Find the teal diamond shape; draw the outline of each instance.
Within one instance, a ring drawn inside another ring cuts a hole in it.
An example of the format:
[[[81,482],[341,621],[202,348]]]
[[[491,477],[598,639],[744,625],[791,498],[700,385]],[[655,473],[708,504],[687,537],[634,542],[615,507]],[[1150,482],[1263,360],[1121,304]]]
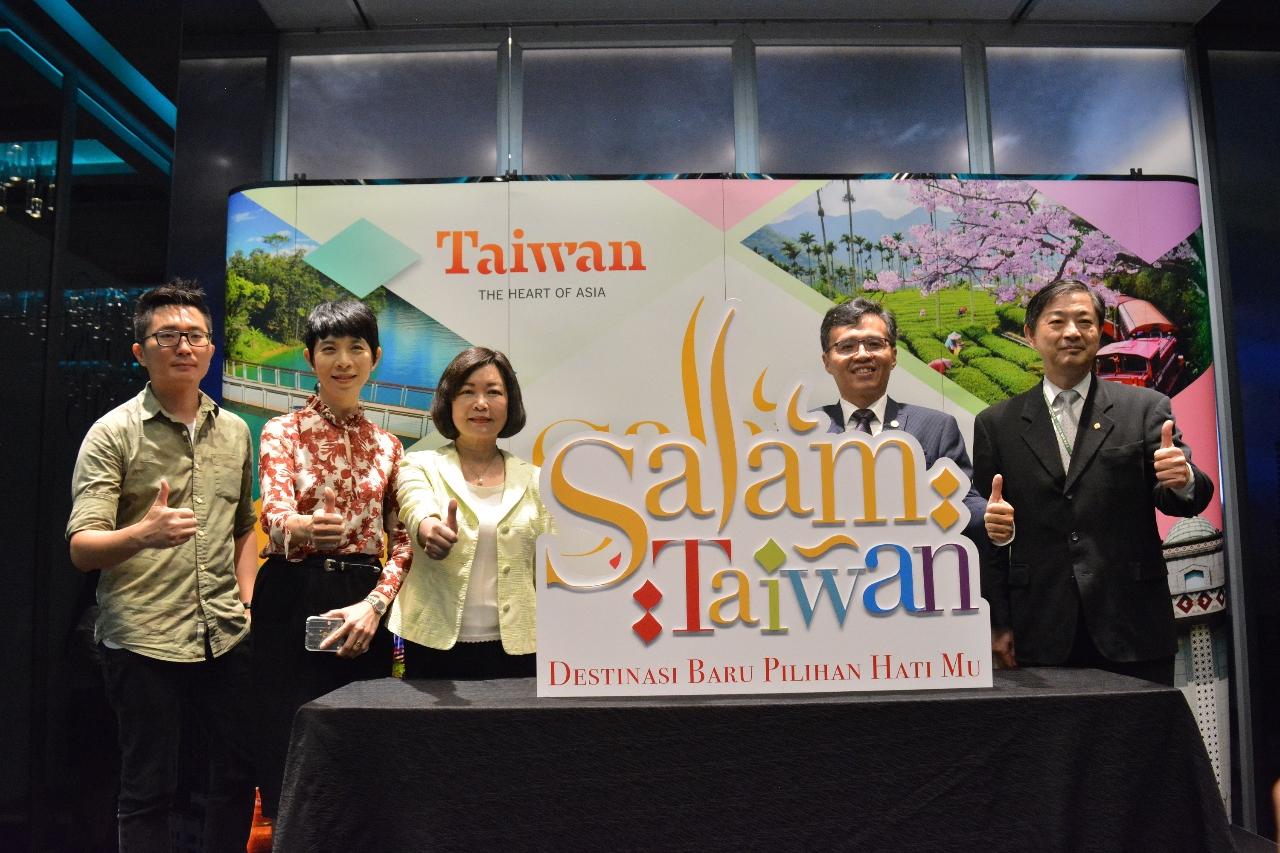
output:
[[[362,298],[392,279],[419,259],[419,255],[404,244],[362,217],[305,257],[306,262],[339,284],[357,297]]]

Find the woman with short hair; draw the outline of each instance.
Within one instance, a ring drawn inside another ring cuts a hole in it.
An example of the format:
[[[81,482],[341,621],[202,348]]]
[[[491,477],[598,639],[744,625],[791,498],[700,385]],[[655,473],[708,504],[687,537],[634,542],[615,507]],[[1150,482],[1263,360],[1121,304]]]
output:
[[[442,374],[431,410],[437,431],[453,440],[439,449],[408,453],[400,466],[398,498],[401,518],[414,540],[415,565],[392,606],[387,627],[405,640],[405,678],[473,678],[528,677],[536,674],[534,567],[537,536],[552,529],[552,521],[538,493],[538,468],[497,447],[497,440],[517,434],[526,420],[519,383],[505,354],[483,347],[472,347],[457,355]]]
[[[397,477],[403,452],[399,439],[366,419],[359,395],[381,357],[376,317],[367,305],[350,298],[318,305],[307,318],[304,356],[317,375],[317,392],[297,411],[271,419],[263,428],[260,444],[261,526],[268,538],[254,590],[251,628],[258,711],[260,772],[264,814],[275,817],[294,712],[304,703],[356,680],[390,676],[392,637],[378,626],[413,559],[408,533],[398,519]],[[311,616],[331,617],[341,622],[323,643],[337,654],[305,650],[306,621]]]

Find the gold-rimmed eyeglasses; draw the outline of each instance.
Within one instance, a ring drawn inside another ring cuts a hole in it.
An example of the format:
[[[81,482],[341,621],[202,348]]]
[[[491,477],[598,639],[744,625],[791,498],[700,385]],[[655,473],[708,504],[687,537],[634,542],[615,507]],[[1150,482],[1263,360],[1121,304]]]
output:
[[[854,355],[861,346],[869,354],[875,354],[883,351],[890,346],[889,340],[878,337],[870,337],[866,338],[845,338],[831,345],[828,349],[842,356]]]

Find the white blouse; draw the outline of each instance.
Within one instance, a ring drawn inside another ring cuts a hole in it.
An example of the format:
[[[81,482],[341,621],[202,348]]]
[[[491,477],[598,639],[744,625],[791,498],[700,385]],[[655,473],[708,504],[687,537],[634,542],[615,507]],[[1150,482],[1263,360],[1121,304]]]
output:
[[[476,513],[479,524],[476,548],[463,610],[459,642],[483,642],[501,640],[498,614],[497,587],[498,572],[496,530],[504,484],[487,487],[467,484],[472,496],[471,506]]]

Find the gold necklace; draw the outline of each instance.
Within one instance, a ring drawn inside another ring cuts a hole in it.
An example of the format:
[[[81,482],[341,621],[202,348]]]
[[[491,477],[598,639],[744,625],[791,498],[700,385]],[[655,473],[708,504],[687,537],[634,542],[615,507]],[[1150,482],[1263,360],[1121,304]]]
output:
[[[493,466],[493,461],[501,459],[501,453],[497,452],[494,456],[484,462],[479,472],[475,474],[468,474],[465,462],[460,455],[460,466],[466,480],[474,485],[483,487],[485,476]]]

